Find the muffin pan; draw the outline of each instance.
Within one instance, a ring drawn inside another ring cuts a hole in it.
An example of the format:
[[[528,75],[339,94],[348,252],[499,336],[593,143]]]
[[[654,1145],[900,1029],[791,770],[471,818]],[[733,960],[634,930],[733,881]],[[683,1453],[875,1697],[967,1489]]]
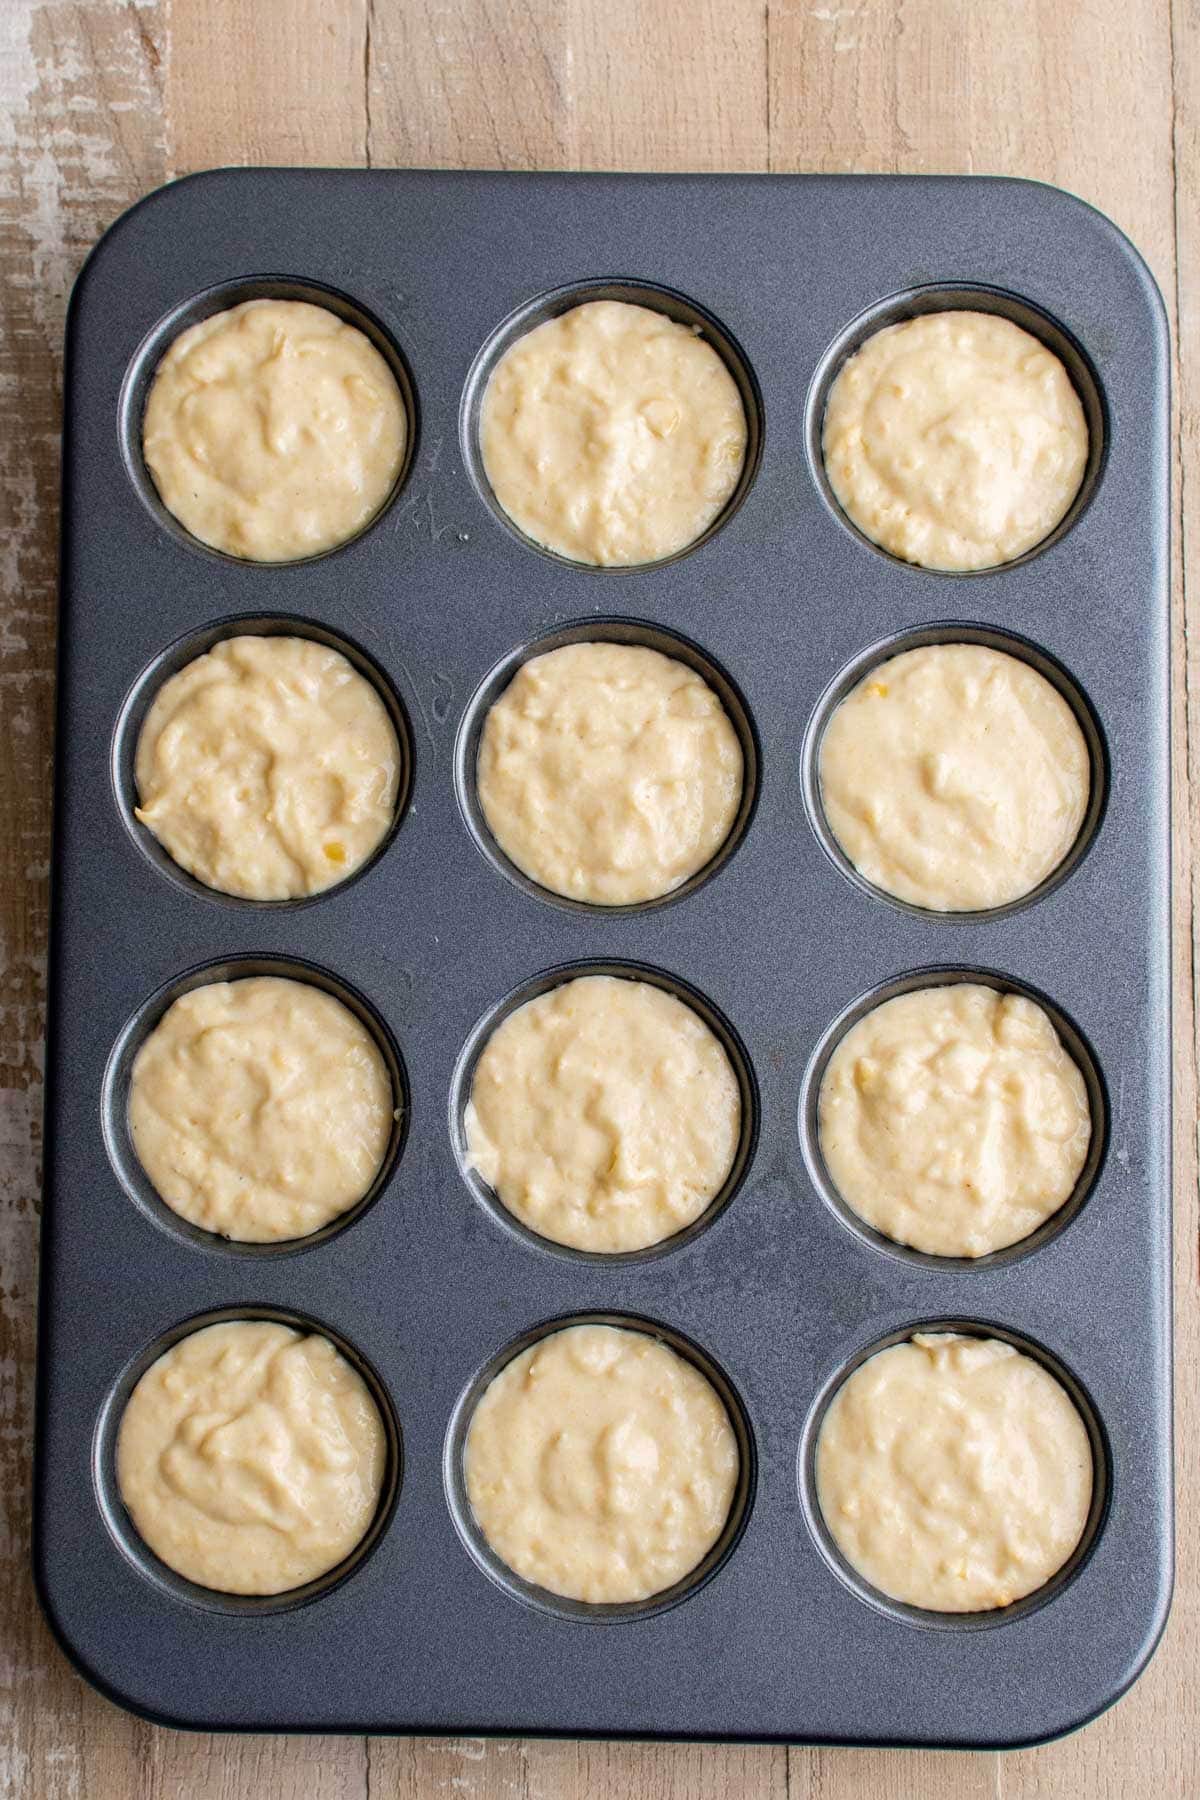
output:
[[[967,179],[545,176],[225,170],[162,189],[117,222],[79,277],[68,322],[59,698],[36,1496],[36,1574],[46,1612],[78,1667],[115,1700],[161,1722],[200,1728],[594,1735],[1001,1746],[1047,1738],[1094,1716],[1133,1680],[1162,1632],[1171,1586],[1167,347],[1162,303],[1142,262],[1113,226],[1076,200],[1035,184]],[[835,1385],[874,1347],[937,1325],[1008,1337],[1052,1367],[1081,1406],[1097,1463],[1093,1512],[1079,1552],[1047,1588],[1002,1613],[943,1617],[888,1602],[842,1565],[814,1505],[811,1452]],[[608,1259],[560,1249],[517,1227],[463,1166],[461,1115],[473,1057],[505,1007],[582,968],[641,973],[697,1001],[733,1052],[747,1116],[737,1166],[711,1215],[652,1253]],[[1079,1192],[1034,1240],[976,1264],[914,1256],[852,1227],[828,1192],[810,1115],[822,1057],[868,1001],[934,975],[1011,985],[1050,1004],[1087,1076],[1097,1136]],[[657,1330],[715,1380],[735,1420],[744,1466],[727,1532],[690,1580],[636,1608],[581,1609],[525,1587],[482,1545],[464,1500],[460,1457],[471,1404],[501,1362],[554,1323],[587,1317]],[[201,1591],[156,1563],[123,1513],[112,1464],[119,1410],[142,1369],[185,1330],[227,1316],[310,1323],[355,1359],[379,1398],[391,1439],[385,1503],[355,1557],[311,1588],[258,1602]],[[873,892],[830,849],[813,772],[821,720],[868,663],[912,642],[960,636],[1024,653],[1072,699],[1091,748],[1096,791],[1077,855],[1028,900],[988,915],[926,915]],[[349,1001],[383,1046],[405,1110],[376,1188],[328,1232],[281,1246],[229,1246],[166,1217],[133,1158],[124,1118],[130,1055],[171,996],[200,979],[271,970],[313,980]],[[312,900],[262,905],[215,895],[178,871],[131,816],[135,732],[159,680],[225,633],[278,629],[333,641],[380,687],[409,755],[395,831],[366,869]],[[734,368],[751,426],[746,471],[723,518],[689,551],[642,570],[588,570],[538,550],[493,511],[473,441],[481,383],[514,331],[599,292],[636,299],[697,323]],[[747,791],[731,845],[678,893],[646,906],[598,910],[551,897],[516,873],[490,841],[473,790],[473,754],[484,709],[525,655],[592,634],[654,645],[701,668],[724,698],[746,753]],[[898,564],[846,525],[819,467],[820,406],[837,364],[873,325],[945,304],[994,307],[1064,354],[1088,411],[1094,450],[1079,500],[1051,540],[1007,567],[957,577]],[[368,330],[402,380],[413,427],[407,468],[383,513],[353,542],[299,565],[248,565],[202,547],[165,516],[139,458],[139,413],[157,356],[186,323],[259,293],[319,300]]]

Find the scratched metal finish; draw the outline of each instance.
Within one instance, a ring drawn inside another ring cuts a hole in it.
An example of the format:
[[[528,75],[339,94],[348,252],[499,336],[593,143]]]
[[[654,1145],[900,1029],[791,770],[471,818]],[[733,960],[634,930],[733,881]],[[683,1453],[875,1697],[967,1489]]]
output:
[[[57,798],[37,1481],[37,1580],[51,1620],[83,1670],[116,1699],[159,1720],[207,1728],[489,1732],[1000,1745],[1052,1735],[1096,1713],[1134,1678],[1162,1629],[1171,1581],[1167,904],[1166,338],[1160,302],[1138,256],[1102,217],[1050,188],[959,179],[586,177],[234,171],[200,177],[154,194],[107,235],[80,279],[69,324]],[[1045,995],[1090,1049],[1108,1110],[1105,1152],[1083,1205],[1028,1251],[962,1267],[902,1257],[846,1227],[811,1178],[802,1140],[806,1072],[831,1023],[865,993],[931,966],[987,971]],[[467,1545],[454,1460],[466,1397],[503,1348],[546,1321],[583,1313],[630,1316],[677,1334],[720,1373],[746,1432],[744,1507],[721,1566],[675,1604],[604,1620],[566,1616],[496,1580]],[[457,1148],[464,1055],[488,1012],[551,970],[579,962],[641,965],[700,993],[744,1049],[758,1125],[742,1183],[709,1226],[656,1256],[607,1263],[559,1253],[506,1228],[462,1174]],[[1092,844],[1065,880],[1025,907],[970,921],[921,917],[866,892],[833,863],[808,819],[802,765],[808,725],[830,682],[871,644],[948,619],[1028,642],[1062,668],[1090,713],[1107,794]],[[1086,1553],[1041,1603],[940,1625],[871,1600],[835,1569],[812,1505],[809,1456],[821,1396],[874,1343],[937,1320],[1009,1332],[1074,1381],[1095,1433],[1100,1498]],[[757,746],[759,791],[742,840],[710,879],[668,905],[613,914],[562,906],[519,885],[476,842],[463,783],[473,698],[514,651],[592,617],[681,634],[743,697]],[[741,506],[700,548],[656,569],[594,573],[540,554],[495,519],[465,455],[476,354],[519,308],[580,281],[655,283],[701,308],[742,352],[761,400],[761,460]],[[182,976],[238,957],[315,965],[370,1010],[402,1059],[410,1102],[407,1130],[383,1189],[343,1230],[295,1249],[249,1255],[175,1229],[120,1180],[121,1047]],[[1095,373],[1105,452],[1084,508],[1056,542],[1012,568],[959,579],[900,566],[860,541],[831,510],[811,461],[815,377],[851,323],[890,295],[961,282],[1030,302],[1066,331]],[[393,1503],[356,1566],[299,1605],[224,1604],[171,1580],[141,1552],[112,1488],[111,1431],[132,1376],[186,1321],[227,1310],[280,1312],[325,1326],[365,1361],[397,1423]],[[128,746],[147,672],[233,619],[288,620],[347,642],[391,693],[411,732],[411,793],[396,836],[363,876],[308,904],[262,907],[225,901],[171,875],[128,819]],[[405,485],[376,525],[340,552],[286,568],[239,565],[186,542],[155,513],[136,469],[136,413],[148,345],[213,302],[211,288],[316,282],[375,320],[411,378],[418,429]]]

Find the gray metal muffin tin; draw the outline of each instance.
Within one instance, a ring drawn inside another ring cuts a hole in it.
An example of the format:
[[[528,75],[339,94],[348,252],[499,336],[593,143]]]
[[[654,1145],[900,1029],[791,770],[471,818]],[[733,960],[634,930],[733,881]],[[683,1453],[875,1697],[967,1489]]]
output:
[[[1168,869],[1167,342],[1161,302],[1142,261],[1103,217],[1051,188],[971,179],[548,176],[236,170],[200,176],[155,193],[112,228],[78,280],[69,325],[37,1486],[36,1574],[47,1613],[79,1668],[117,1701],[159,1721],[213,1729],[541,1733],[995,1746],[1046,1738],[1097,1714],[1135,1678],[1163,1629],[1171,1582]],[[911,1612],[862,1587],[828,1540],[812,1495],[812,1446],[831,1387],[874,1346],[935,1323],[1012,1336],[1067,1380],[1093,1433],[1098,1495],[1081,1554],[1046,1590],[1004,1612],[958,1619]],[[628,966],[701,997],[738,1063],[747,1121],[736,1180],[708,1220],[658,1252],[607,1262],[549,1247],[518,1228],[461,1169],[461,1104],[485,1023],[561,969]],[[588,1314],[646,1322],[714,1373],[742,1439],[743,1477],[729,1528],[694,1583],[640,1608],[581,1609],[522,1586],[477,1541],[457,1462],[472,1397],[507,1352],[549,1322]],[[969,1266],[888,1247],[842,1211],[821,1169],[811,1104],[832,1027],[921,970],[972,971],[1043,997],[1085,1064],[1097,1119],[1096,1151],[1077,1200],[1030,1243]],[[373,1534],[337,1577],[275,1601],[233,1600],[188,1586],[152,1559],[121,1509],[112,1466],[114,1431],[131,1384],[166,1343],[201,1321],[275,1315],[326,1329],[367,1370],[392,1432],[389,1482]],[[961,629],[1031,656],[1080,711],[1099,780],[1081,856],[1027,904],[967,919],[916,914],[863,887],[823,832],[812,764],[821,718],[873,656]],[[178,988],[208,974],[309,969],[376,1023],[407,1105],[384,1177],[344,1227],[291,1247],[242,1249],[181,1228],[141,1179],[123,1124],[129,1055]],[[407,738],[411,774],[397,832],[364,874],[306,904],[257,906],[212,895],[176,872],[130,816],[132,741],[156,680],[241,621],[332,636],[379,682]],[[715,680],[741,732],[752,780],[734,845],[708,876],[662,905],[606,912],[556,902],[517,877],[486,839],[470,784],[481,708],[531,647],[600,630],[677,650]],[[589,287],[643,299],[699,323],[732,361],[751,415],[751,455],[736,503],[705,541],[671,562],[631,572],[590,572],[538,551],[495,515],[473,448],[474,415],[489,359],[513,332]],[[139,412],[154,361],[178,328],[241,297],[307,290],[371,330],[407,384],[416,427],[407,472],[382,516],[353,544],[293,567],[242,565],[197,546],[162,514],[139,458]],[[1089,411],[1095,452],[1079,503],[1055,538],[1013,566],[961,578],[901,566],[856,535],[826,492],[818,454],[822,396],[840,356],[883,320],[945,303],[989,306],[1030,325],[1064,354]]]

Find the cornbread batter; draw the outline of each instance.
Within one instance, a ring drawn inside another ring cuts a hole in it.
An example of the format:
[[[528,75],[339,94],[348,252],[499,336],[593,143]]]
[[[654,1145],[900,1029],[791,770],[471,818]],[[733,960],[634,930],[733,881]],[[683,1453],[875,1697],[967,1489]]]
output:
[[[174,861],[210,888],[256,901],[307,897],[343,880],[371,856],[393,823],[402,755],[390,717],[373,686],[338,652],[310,639],[278,636],[240,636],[223,640],[164,683],[150,708],[138,738],[135,767],[139,803],[134,815],[156,835]]]
[[[1091,789],[1088,747],[1070,705],[1044,677],[1019,658],[976,644],[950,643],[909,650],[877,666],[838,706],[824,731],[819,754],[820,792],[828,825],[853,865],[873,885],[915,906],[937,911],[973,911],[1005,905],[1036,889],[1070,852],[1082,825]]]
[[[557,1243],[588,1251],[613,1253],[645,1248],[675,1235],[703,1213],[725,1184],[740,1141],[741,1107],[736,1076],[717,1037],[689,1006],[649,982],[606,976],[587,976],[565,981],[515,1010],[492,1032],[476,1068],[465,1118],[468,1159],[510,1212],[532,1230]]]
[[[742,754],[736,734],[714,691],[687,665],[649,649],[608,642],[570,644],[527,661],[486,717],[476,768],[480,803],[499,848],[530,878],[556,893],[598,905],[623,905],[657,898],[673,890],[710,861],[726,838],[736,815],[742,792]]]
[[[1018,557],[1045,538],[1066,514],[1080,487],[1088,458],[1089,436],[1082,405],[1062,362],[1036,338],[1003,317],[971,311],[931,312],[876,332],[845,364],[830,388],[823,426],[823,454],[830,483],[845,512],[866,536],[897,557],[935,569],[962,571],[997,566]]]
[[[405,404],[389,365],[364,334],[322,307],[295,301],[262,299],[247,302],[204,320],[176,337],[159,365],[149,391],[143,423],[144,458],[164,505],[195,538],[235,557],[264,562],[288,561],[320,553],[358,534],[390,495],[402,467],[408,428]]]
[[[498,503],[529,538],[566,558],[596,566],[650,563],[677,553],[701,535],[720,514],[736,488],[745,457],[747,430],[740,394],[721,356],[695,331],[651,308],[608,299],[583,303],[527,332],[501,356],[487,383],[480,414],[480,445],[487,476]]]
[[[739,1471],[739,1450],[726,1410],[711,1384],[692,1364],[643,1331],[584,1324],[558,1331],[517,1355],[493,1380],[476,1407],[465,1445],[465,1477],[472,1513],[492,1549],[516,1574],[558,1595],[593,1604],[643,1600],[676,1584],[700,1563],[719,1537],[727,1520]]]
[[[328,1340],[267,1321],[235,1321],[202,1328],[179,1341],[153,1363],[136,1385],[120,1422],[116,1467],[121,1497],[146,1545],[170,1568],[204,1587],[234,1594],[271,1595],[305,1585],[341,1563],[365,1535],[377,1511],[386,1466],[386,1438],[379,1412],[362,1379]]]
[[[238,1241],[267,1242],[307,1236],[337,1218],[368,1192],[387,1152],[397,1103],[388,1071],[371,1034],[340,1001],[307,983],[275,977],[255,977],[192,988],[171,1005],[139,1051],[132,1067],[128,1116],[133,1145],[150,1181],[169,1207],[193,1225]]]
[[[1022,996],[966,983],[918,989],[883,1002],[852,1027],[836,1048],[824,1072],[818,1101],[821,1153],[834,1184],[850,1207],[883,1235],[927,1253],[974,1258],[1024,1239],[1062,1206],[1075,1188],[1089,1148],[1092,1127],[1085,1081],[1042,1008]]]
[[[1035,1361],[1002,1341],[949,1334],[920,1334],[871,1356],[838,1390],[823,1421],[817,1451],[818,1499],[824,1520],[845,1558],[873,1587],[897,1600],[939,1612],[961,1613],[1003,1608],[1046,1584],[1071,1556],[1083,1534],[1092,1500],[1093,1468],[1089,1438],[1079,1412],[1060,1383]]]

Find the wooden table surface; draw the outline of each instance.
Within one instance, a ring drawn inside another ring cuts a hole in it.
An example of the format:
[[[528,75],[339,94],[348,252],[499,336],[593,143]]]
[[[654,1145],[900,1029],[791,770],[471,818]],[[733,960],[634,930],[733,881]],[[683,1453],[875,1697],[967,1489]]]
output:
[[[1200,1793],[1200,1512],[1200,1321],[1196,1187],[1193,837],[1200,761],[1200,564],[1187,591],[1183,560],[1200,533],[1200,0],[1,0],[0,16],[0,807],[0,1795],[42,1800],[369,1800],[445,1794],[448,1800],[565,1800],[610,1792],[636,1800],[850,1800],[1037,1800],[1074,1795],[1121,1800]],[[87,1688],[58,1653],[36,1608],[29,1573],[29,1493],[46,933],[61,336],[66,295],[89,245],[129,203],[171,175],[227,163],[806,171],[994,172],[1037,177],[1071,188],[1112,215],[1145,253],[1163,290],[1177,343],[1174,628],[1176,1170],[1179,1550],[1175,1607],[1162,1649],[1132,1693],[1101,1720],[1055,1746],[1006,1755],[368,1739],[204,1737],[158,1730],[121,1713]]]

